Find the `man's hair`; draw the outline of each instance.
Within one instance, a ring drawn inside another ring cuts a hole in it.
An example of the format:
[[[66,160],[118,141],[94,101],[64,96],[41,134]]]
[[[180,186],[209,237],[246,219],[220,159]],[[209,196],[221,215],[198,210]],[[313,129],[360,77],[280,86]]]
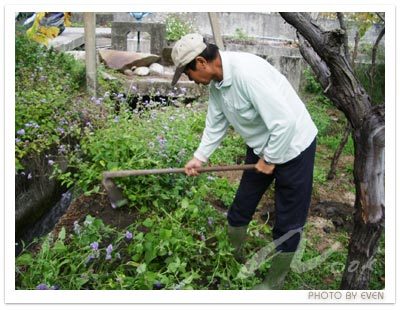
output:
[[[207,45],[204,51],[196,57],[200,56],[206,59],[207,62],[210,62],[216,59],[218,55],[218,47],[214,44],[205,42],[204,38],[203,40],[206,45]],[[194,59],[186,65],[186,69],[196,70],[196,59]]]

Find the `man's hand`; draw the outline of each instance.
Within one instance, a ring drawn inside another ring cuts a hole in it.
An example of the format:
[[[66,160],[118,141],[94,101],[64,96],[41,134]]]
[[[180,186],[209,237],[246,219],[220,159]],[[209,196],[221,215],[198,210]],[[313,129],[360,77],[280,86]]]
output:
[[[259,172],[269,175],[273,174],[275,167],[275,165],[273,164],[267,164],[264,160],[263,158],[260,158],[255,166],[256,170]]]
[[[203,163],[203,162],[198,159],[194,157],[184,166],[186,175],[191,176],[196,176],[200,174],[197,171],[197,169],[201,167]]]

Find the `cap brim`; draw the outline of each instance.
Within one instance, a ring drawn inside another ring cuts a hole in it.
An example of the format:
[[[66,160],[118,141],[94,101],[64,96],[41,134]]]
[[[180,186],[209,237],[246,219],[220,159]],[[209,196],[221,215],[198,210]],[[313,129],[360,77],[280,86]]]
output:
[[[178,67],[175,71],[175,73],[172,80],[171,85],[174,86],[177,82],[184,71],[185,67],[186,66],[181,66],[183,67]]]

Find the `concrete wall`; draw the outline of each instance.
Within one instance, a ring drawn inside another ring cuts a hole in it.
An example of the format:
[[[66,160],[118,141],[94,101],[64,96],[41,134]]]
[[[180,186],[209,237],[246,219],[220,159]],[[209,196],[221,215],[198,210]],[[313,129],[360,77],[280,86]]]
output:
[[[272,38],[288,40],[295,40],[296,37],[294,29],[284,21],[278,13],[248,12],[219,12],[218,15],[220,19],[222,35],[229,36],[235,35],[236,29],[240,29],[246,34],[252,37],[259,38]],[[169,14],[176,14],[186,21],[190,21],[199,33],[211,35],[212,33],[207,12],[183,12],[175,13],[155,12],[143,18],[143,22],[164,22]],[[110,13],[102,12],[96,14],[97,24],[105,26],[113,21],[132,21],[135,19],[126,12],[122,12]],[[381,28],[381,25],[373,25],[366,33],[360,42],[366,42],[373,43]],[[338,21],[318,18],[318,22],[324,29],[329,30],[339,27]],[[73,13],[72,18],[73,22],[83,23],[83,13]],[[350,43],[352,44],[356,28],[350,25],[349,32]],[[381,43],[384,44],[384,37]]]
[[[246,12],[221,12],[217,13],[220,20],[222,36],[234,36],[237,29],[239,29],[249,36],[257,38],[272,38],[286,40],[295,40],[296,36],[293,27],[286,23],[278,13]],[[180,12],[175,14],[185,21],[190,21],[198,32],[209,35],[212,34],[210,23],[206,12]],[[361,40],[361,42],[366,42],[373,43],[381,28],[381,25],[374,25],[369,29]],[[143,18],[143,21],[150,22],[165,22],[168,15],[173,13],[155,12]],[[329,30],[339,28],[339,24],[337,20],[329,20],[319,18],[318,22],[324,29]],[[127,21],[134,21],[133,17],[126,13],[114,13],[114,20]],[[353,40],[356,29],[353,25],[349,25],[349,32],[350,44]],[[382,44],[385,42],[382,39]]]

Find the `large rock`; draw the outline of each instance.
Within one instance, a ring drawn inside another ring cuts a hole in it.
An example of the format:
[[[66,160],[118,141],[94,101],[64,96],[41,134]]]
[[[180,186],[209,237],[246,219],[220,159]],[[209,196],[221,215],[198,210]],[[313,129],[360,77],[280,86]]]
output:
[[[161,65],[157,63],[154,63],[149,66],[150,72],[150,74],[159,75],[163,75],[164,73],[164,67]]]
[[[135,74],[141,76],[145,76],[149,75],[149,73],[150,71],[148,67],[140,67],[136,68],[133,72]]]
[[[133,67],[147,67],[156,62],[160,60],[160,56],[152,54],[132,52],[127,51],[109,50],[99,50],[99,55],[102,62],[104,62],[107,67],[118,70],[123,72],[124,70],[129,69]]]

